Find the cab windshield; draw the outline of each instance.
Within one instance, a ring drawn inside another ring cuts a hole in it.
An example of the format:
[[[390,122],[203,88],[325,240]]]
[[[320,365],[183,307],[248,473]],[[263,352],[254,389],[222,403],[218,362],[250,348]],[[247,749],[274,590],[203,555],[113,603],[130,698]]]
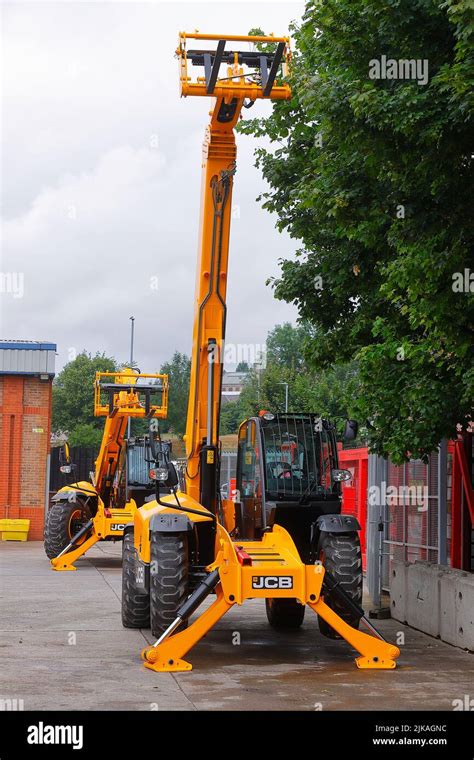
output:
[[[261,426],[264,440],[266,492],[270,495],[281,497],[294,498],[304,496],[316,497],[332,493],[333,489],[331,471],[336,465],[333,433],[316,417],[308,415],[280,415],[271,421],[267,421]]]

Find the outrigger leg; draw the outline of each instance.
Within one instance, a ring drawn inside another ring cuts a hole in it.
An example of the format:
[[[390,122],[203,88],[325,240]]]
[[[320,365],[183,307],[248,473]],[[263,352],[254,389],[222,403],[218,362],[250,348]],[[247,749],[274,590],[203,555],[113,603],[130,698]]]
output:
[[[356,650],[362,655],[355,660],[358,668],[365,669],[392,669],[396,667],[396,660],[400,654],[400,650],[396,646],[389,644],[375,627],[370,622],[366,617],[363,608],[358,605],[336,581],[331,574],[325,571],[322,587],[322,594],[316,603],[308,602],[309,606],[319,615]],[[369,635],[352,627],[347,623],[324,602],[331,596],[337,596],[340,603],[367,626],[373,635]]]
[[[176,618],[155,644],[142,650],[142,657],[145,661],[145,667],[158,672],[181,671],[189,671],[193,666],[182,658],[225,614],[236,602],[230,596],[226,600],[219,577],[219,570],[215,568],[181,607]],[[323,597],[314,598],[314,593],[307,601],[308,605],[341,635],[361,656],[356,659],[357,667],[364,669],[392,669],[396,667],[396,660],[400,653],[397,647],[386,642],[365,617],[363,610],[328,576],[325,586],[326,593],[336,593],[367,624],[375,635],[370,635],[354,628],[347,623],[325,603]],[[185,631],[172,635],[183,621],[187,620],[214,588],[216,589],[216,600]]]
[[[320,598],[316,603],[308,602],[309,606],[320,616],[355,649],[362,655],[355,660],[357,667],[363,669],[395,669],[396,661],[401,651],[395,646],[388,643],[379,635],[373,636],[358,630],[349,625]]]
[[[158,672],[177,671],[188,671],[192,669],[192,664],[181,659],[218,621],[233,606],[234,602],[228,602],[225,598],[221,585],[217,586],[219,582],[219,571],[215,568],[196,589],[186,602],[180,607],[176,618],[155,644],[142,650],[142,657],[145,661],[145,667]],[[172,636],[173,631],[184,621],[188,619],[191,615],[217,585],[216,599],[186,630]]]
[[[92,533],[85,541],[78,546],[76,546],[77,541],[88,533],[94,525],[93,519],[91,519],[77,532],[70,542],[60,554],[51,560],[52,568],[57,571],[74,571],[78,569],[72,564],[92,546],[99,541],[99,537],[96,533]]]

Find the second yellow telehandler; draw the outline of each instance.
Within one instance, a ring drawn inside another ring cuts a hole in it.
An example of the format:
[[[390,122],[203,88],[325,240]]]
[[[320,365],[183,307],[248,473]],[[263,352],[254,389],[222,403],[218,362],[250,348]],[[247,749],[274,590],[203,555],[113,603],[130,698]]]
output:
[[[133,520],[134,512],[153,491],[154,487],[149,475],[149,462],[151,457],[150,440],[155,434],[156,420],[166,417],[168,398],[168,376],[161,374],[141,374],[128,367],[116,372],[97,372],[94,385],[94,415],[106,417],[102,440],[91,481],[73,482],[59,489],[53,498],[46,520],[44,535],[45,551],[55,571],[72,571],[77,569],[74,563],[100,540],[122,540],[125,526]],[[127,424],[130,418],[149,420],[151,427],[149,435],[136,439],[125,440]],[[61,469],[64,474],[74,474],[74,464],[70,459],[69,449],[66,444]]]

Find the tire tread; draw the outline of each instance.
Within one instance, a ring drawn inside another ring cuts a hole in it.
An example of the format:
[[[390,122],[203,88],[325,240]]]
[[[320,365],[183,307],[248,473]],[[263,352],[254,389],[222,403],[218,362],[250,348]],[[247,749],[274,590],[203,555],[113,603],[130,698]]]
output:
[[[150,628],[150,599],[149,594],[138,589],[135,582],[135,557],[133,532],[129,530],[124,533],[122,552],[122,597],[121,614],[123,627],[137,629],[146,628]]]
[[[189,595],[189,575],[188,544],[187,535],[183,533],[178,534],[154,532],[151,537],[150,557],[151,561],[150,582],[150,608],[151,628],[153,635],[159,637],[176,618],[176,612]]]
[[[324,565],[328,571],[357,604],[362,604],[362,564],[360,543],[358,534],[338,534],[322,533],[320,541],[320,548],[324,553],[325,560]],[[354,628],[359,628],[359,620],[352,615],[337,599],[330,598],[327,603],[342,619]],[[339,634],[323,619],[318,615],[319,630],[322,634],[329,638],[340,638]]]

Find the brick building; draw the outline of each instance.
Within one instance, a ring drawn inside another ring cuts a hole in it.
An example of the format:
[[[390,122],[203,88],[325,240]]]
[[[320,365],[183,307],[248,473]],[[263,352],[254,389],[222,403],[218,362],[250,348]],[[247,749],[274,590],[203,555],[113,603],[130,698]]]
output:
[[[234,372],[225,371],[223,375],[222,384],[222,399],[223,403],[231,401],[237,401],[244,387],[245,381],[248,376],[248,372],[242,372],[232,371]]]
[[[43,536],[46,496],[48,486],[52,398],[52,382],[54,375],[56,345],[48,342],[0,340],[0,518],[25,518],[30,520],[29,540],[41,540]]]

